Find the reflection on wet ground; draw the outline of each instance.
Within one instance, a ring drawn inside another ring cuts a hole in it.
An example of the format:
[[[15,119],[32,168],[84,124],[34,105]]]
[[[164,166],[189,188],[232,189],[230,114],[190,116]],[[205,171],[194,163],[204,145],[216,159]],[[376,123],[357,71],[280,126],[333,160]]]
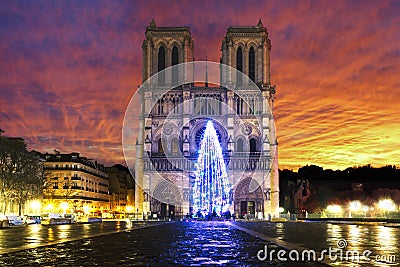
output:
[[[0,265],[5,266],[41,265],[74,266],[117,266],[130,266],[134,265],[143,266],[195,266],[208,265],[231,266],[258,266],[262,265],[285,266],[321,266],[317,262],[307,263],[281,262],[277,260],[262,262],[257,259],[257,253],[267,242],[238,230],[226,222],[192,222],[188,221],[164,224],[157,226],[88,238],[0,255]],[[270,248],[279,249],[275,245],[269,244]],[[107,223],[103,223],[104,227],[107,227]]]
[[[315,250],[317,253],[330,248],[339,249],[338,242],[342,242],[344,255],[341,260],[337,260],[333,263],[338,266],[400,266],[400,249],[399,245],[400,235],[400,228],[387,227],[381,224],[369,225],[320,223],[316,222],[303,223],[299,222],[273,223],[245,222],[235,222],[236,225],[270,236],[283,241]],[[349,252],[357,251],[360,255],[368,249],[372,252],[369,257],[370,261],[364,257],[350,259],[345,255],[346,251]]]
[[[89,237],[95,235],[104,234],[117,231],[122,231],[126,229],[126,222],[116,221],[115,222],[84,224],[47,225],[31,225],[23,227],[19,227],[3,229],[0,230],[0,253],[3,253],[19,249],[32,248],[37,246],[63,242],[80,238]],[[136,228],[145,224],[143,223],[137,223]]]

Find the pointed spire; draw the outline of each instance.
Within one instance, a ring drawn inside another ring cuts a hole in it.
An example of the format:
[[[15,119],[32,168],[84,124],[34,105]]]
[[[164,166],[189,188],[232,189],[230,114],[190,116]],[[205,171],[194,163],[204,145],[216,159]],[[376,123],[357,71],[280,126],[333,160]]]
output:
[[[150,27],[152,28],[155,28],[156,26],[156,24],[154,19],[154,17],[150,23]]]
[[[259,20],[259,21],[257,25],[258,28],[262,28],[263,26],[263,24],[260,17]]]

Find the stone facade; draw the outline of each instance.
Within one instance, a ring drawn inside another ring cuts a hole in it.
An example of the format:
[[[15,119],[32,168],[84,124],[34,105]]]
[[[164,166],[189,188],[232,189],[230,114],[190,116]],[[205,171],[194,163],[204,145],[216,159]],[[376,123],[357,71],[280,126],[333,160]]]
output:
[[[141,111],[136,153],[135,177],[140,187],[135,192],[135,206],[146,215],[166,217],[184,216],[191,213],[191,190],[195,176],[194,172],[199,145],[207,120],[212,120],[220,141],[232,189],[233,204],[230,212],[238,217],[267,219],[277,215],[279,204],[279,187],[277,149],[273,112],[273,103],[275,87],[270,85],[270,57],[271,45],[267,30],[260,21],[256,26],[229,27],[222,43],[222,63],[242,72],[247,76],[237,75],[231,68],[220,73],[220,86],[208,86],[206,73],[205,83],[200,85],[190,80],[190,69],[184,65],[177,64],[192,62],[194,53],[194,45],[189,27],[157,27],[153,21],[146,29],[143,45],[143,83],[153,76],[150,90],[141,91]],[[179,71],[166,69],[175,65],[179,66]],[[147,114],[149,103],[155,103]],[[166,87],[172,87],[165,93],[162,89]],[[187,82],[181,83],[174,83],[182,80]],[[241,90],[239,94],[234,90]]]
[[[135,203],[134,198],[135,183],[133,178],[128,168],[119,164],[117,164],[111,167],[106,167],[106,172],[109,179],[109,189],[108,189],[110,197],[110,210],[115,211],[123,212],[127,211],[127,207],[133,207]]]
[[[100,164],[96,161],[81,156],[77,153],[64,154],[57,152],[54,154],[39,154],[44,160],[44,167],[47,175],[46,178],[44,192],[44,211],[62,211],[61,206],[64,202],[68,204],[67,213],[83,213],[86,206],[91,213],[102,213],[110,210],[110,201],[108,192],[109,180],[104,165]]]

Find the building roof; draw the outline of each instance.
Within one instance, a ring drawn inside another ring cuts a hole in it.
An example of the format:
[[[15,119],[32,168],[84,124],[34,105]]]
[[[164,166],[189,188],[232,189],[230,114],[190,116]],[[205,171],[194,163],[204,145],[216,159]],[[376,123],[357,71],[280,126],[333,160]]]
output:
[[[40,153],[40,156],[47,162],[71,162],[80,163],[87,166],[91,167],[95,169],[98,169],[105,172],[105,168],[103,164],[101,164],[94,160],[79,156],[80,154],[77,152],[73,152],[69,154],[64,154],[57,152],[53,154],[45,153],[46,154]]]
[[[267,31],[266,27],[264,27],[260,17],[258,24],[255,26],[229,26],[227,30],[227,33],[254,33],[267,32]]]

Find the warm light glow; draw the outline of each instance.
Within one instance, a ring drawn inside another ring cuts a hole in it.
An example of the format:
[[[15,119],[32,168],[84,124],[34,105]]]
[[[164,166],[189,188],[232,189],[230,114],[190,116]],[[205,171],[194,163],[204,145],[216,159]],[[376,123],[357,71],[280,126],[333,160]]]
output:
[[[83,205],[83,210],[85,214],[88,214],[90,211],[90,207],[86,205],[84,207]]]
[[[278,213],[283,213],[284,212],[284,208],[283,207],[279,207],[278,211],[280,212]]]
[[[64,211],[65,214],[67,210],[69,205],[68,204],[67,202],[63,202],[60,204],[60,208]]]
[[[362,211],[364,212],[368,212],[369,211],[369,207],[365,205],[363,206],[362,207]]]
[[[126,205],[125,210],[127,213],[132,213],[134,209],[134,207],[132,206],[127,206]]]
[[[50,203],[46,205],[45,210],[48,211],[52,211],[54,207],[55,206],[51,203]]]
[[[362,207],[362,205],[360,201],[353,201],[349,203],[349,209],[352,211],[360,211]]]
[[[30,207],[36,211],[39,209],[40,209],[41,205],[41,202],[37,200],[33,200],[30,204]]]
[[[396,210],[396,206],[392,199],[383,199],[378,202],[378,208],[382,211],[394,211]]]
[[[400,163],[400,126],[398,122],[400,101],[399,82],[400,65],[398,59],[400,37],[398,33],[399,1],[375,1],[371,4],[364,4],[360,1],[340,1],[334,5],[327,1],[313,1],[311,5],[299,1],[260,1],[255,5],[247,5],[244,13],[242,6],[232,4],[225,10],[223,19],[218,19],[220,1],[187,1],[173,8],[169,1],[159,1],[155,4],[144,1],[110,1],[116,8],[95,1],[95,5],[82,5],[80,1],[70,1],[65,7],[62,1],[52,1],[52,5],[40,5],[38,1],[2,1],[2,10],[7,10],[10,15],[2,18],[0,56],[1,80],[0,114],[1,128],[11,136],[21,136],[28,141],[29,148],[45,152],[57,147],[62,151],[77,150],[108,165],[125,162],[121,148],[121,115],[125,110],[127,98],[142,81],[142,50],[140,45],[144,38],[145,27],[153,16],[158,26],[177,26],[184,22],[190,24],[195,43],[195,57],[219,62],[221,55],[221,39],[229,25],[256,25],[258,17],[262,17],[264,24],[268,29],[273,48],[271,54],[271,84],[277,84],[275,110],[279,144],[280,166],[290,169],[313,163],[332,169],[369,164],[383,165]],[[101,60],[92,60],[91,55],[98,53],[99,45],[104,46]],[[69,16],[60,16],[60,9],[67,14],[77,14],[81,27]],[[131,20],[132,9],[141,11],[133,23],[125,24]],[[91,26],[97,19],[105,24]],[[55,21],[58,23],[42,23],[42,21]],[[328,10],[329,12],[315,12],[315,10]],[[282,12],[267,12],[271,10],[282,10]],[[341,23],[329,23],[334,19]],[[107,109],[102,108],[104,103],[108,105]]]
[[[326,209],[328,212],[335,213],[341,213],[342,211],[342,207],[339,205],[328,205]]]

